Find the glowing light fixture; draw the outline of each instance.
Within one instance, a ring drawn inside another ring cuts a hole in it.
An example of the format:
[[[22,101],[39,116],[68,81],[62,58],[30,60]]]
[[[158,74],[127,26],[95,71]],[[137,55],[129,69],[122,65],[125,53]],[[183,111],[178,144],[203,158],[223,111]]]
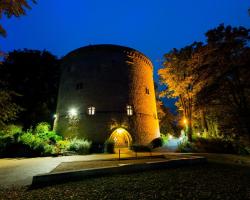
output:
[[[54,113],[53,118],[56,118],[58,116],[55,114]]]
[[[74,117],[77,116],[77,110],[74,108],[70,108],[72,109],[69,109],[68,113],[70,117]]]
[[[187,122],[187,119],[185,118],[184,117],[183,122],[186,126]]]

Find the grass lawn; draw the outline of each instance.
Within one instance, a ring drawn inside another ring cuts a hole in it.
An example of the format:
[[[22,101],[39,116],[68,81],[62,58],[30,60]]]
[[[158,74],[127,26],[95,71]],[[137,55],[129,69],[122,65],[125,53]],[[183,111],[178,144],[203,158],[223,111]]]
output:
[[[183,167],[172,169],[159,170],[123,175],[117,175],[106,177],[94,178],[77,182],[73,182],[37,189],[29,190],[26,187],[18,188],[0,189],[0,199],[77,199],[113,199],[117,200],[122,199],[171,199],[175,200],[180,199],[233,199],[237,200],[244,199],[250,199],[250,166],[245,166],[216,163],[207,163],[209,164],[189,167]]]

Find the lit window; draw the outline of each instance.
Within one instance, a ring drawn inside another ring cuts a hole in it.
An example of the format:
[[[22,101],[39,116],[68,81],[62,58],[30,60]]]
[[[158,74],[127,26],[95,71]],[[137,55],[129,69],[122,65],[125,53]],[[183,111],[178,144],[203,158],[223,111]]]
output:
[[[89,107],[88,108],[88,115],[95,115],[95,107],[91,107],[93,106]]]
[[[133,115],[132,105],[131,107],[131,105],[127,105],[127,115],[129,116]]]

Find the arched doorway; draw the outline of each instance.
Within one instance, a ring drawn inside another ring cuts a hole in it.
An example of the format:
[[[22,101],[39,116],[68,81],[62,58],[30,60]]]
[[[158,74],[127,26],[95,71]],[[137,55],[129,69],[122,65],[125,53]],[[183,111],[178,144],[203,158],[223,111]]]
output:
[[[115,145],[115,148],[127,148],[131,145],[132,141],[132,138],[128,131],[123,128],[118,128],[114,130],[111,135],[109,139],[113,141],[114,141]]]

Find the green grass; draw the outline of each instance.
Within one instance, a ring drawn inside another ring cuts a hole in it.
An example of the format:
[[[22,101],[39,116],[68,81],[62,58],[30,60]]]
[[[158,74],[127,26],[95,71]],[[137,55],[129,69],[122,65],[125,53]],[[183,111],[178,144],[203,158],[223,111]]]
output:
[[[209,164],[189,167],[183,167],[172,169],[159,170],[123,175],[117,175],[106,177],[94,178],[77,182],[73,182],[32,190],[27,190],[27,188],[13,188],[0,190],[0,199],[76,199],[112,199],[116,200],[123,199],[171,199],[175,200],[180,199],[233,199],[237,200],[244,199],[250,199],[250,168],[247,166],[233,165],[217,163],[207,163]]]

